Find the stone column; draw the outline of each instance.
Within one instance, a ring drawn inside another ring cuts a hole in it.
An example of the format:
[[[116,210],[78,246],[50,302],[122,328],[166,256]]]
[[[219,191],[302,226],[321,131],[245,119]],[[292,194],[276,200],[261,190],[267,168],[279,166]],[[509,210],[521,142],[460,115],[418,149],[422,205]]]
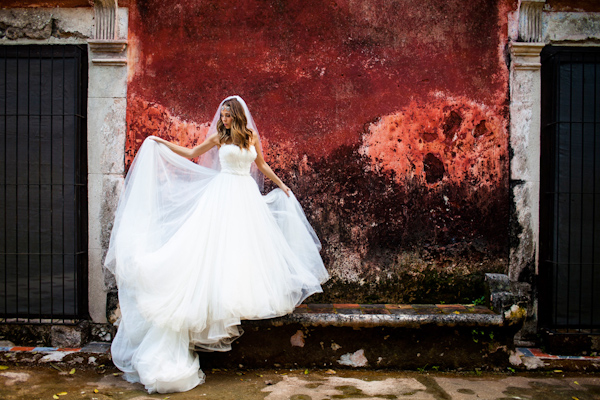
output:
[[[540,172],[540,134],[541,88],[540,53],[545,44],[541,43],[531,43],[513,42],[511,47],[510,90],[510,145],[512,152],[510,168],[511,189],[515,208],[512,234],[518,238],[518,244],[511,246],[510,257],[509,277],[511,281],[519,281],[523,275],[537,273],[538,242],[539,230]]]
[[[511,241],[508,276],[511,282],[516,285],[530,286],[538,272],[539,242],[540,167],[541,133],[541,74],[540,53],[545,45],[542,41],[542,11],[546,0],[521,0],[518,12],[518,35],[510,46],[511,63],[510,68],[510,148],[511,152],[510,171],[510,181],[513,211],[511,217]],[[515,336],[515,345],[533,345],[537,331],[537,295],[528,290],[531,299],[527,307],[527,318],[522,329]]]
[[[512,216],[510,236],[514,239],[510,251],[509,277],[511,281],[532,281],[527,276],[531,277],[537,273],[539,225],[540,143],[541,128],[540,124],[541,112],[541,74],[540,53],[545,44],[542,41],[542,11],[546,0],[521,0],[518,12],[518,30],[517,41],[512,42],[510,47],[511,59],[509,84],[510,88],[510,147],[512,155],[510,166],[511,194],[513,198],[514,211]]]
[[[126,126],[127,59],[125,52],[127,44],[127,9],[118,8],[116,0],[96,0],[95,5],[95,38],[88,41],[89,47],[88,130],[88,188],[89,210],[89,310],[92,320],[97,323],[106,323],[106,305],[107,291],[115,287],[114,279],[110,273],[105,273],[103,262],[109,240],[114,214],[124,179],[124,157]],[[119,27],[121,25],[123,34],[119,35]]]

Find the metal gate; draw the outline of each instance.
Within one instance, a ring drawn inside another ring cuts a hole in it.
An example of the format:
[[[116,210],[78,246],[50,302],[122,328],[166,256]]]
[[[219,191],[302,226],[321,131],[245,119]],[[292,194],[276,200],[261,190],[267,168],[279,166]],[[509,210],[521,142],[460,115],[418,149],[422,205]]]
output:
[[[0,204],[0,316],[7,322],[62,322],[87,316],[87,179],[86,145],[87,51],[86,47],[71,45],[20,46],[0,45]]]
[[[600,333],[600,48],[562,47],[547,46],[542,52],[542,123],[540,231],[540,293],[539,316],[541,326],[557,332],[570,333]]]

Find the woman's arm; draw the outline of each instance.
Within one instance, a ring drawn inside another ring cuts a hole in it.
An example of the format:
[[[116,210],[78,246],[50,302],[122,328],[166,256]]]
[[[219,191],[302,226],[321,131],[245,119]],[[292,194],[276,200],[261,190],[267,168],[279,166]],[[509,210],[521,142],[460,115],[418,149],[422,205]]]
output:
[[[165,144],[167,147],[175,153],[181,156],[189,159],[197,157],[203,154],[219,143],[218,136],[217,134],[214,134],[209,137],[205,139],[203,143],[191,149],[186,147],[180,146],[165,140],[161,138],[155,137],[151,137],[149,138],[159,143]]]
[[[270,167],[266,162],[263,157],[262,148],[258,139],[255,134],[253,136],[253,144],[257,152],[257,157],[255,162],[259,170],[285,192],[285,194],[289,197],[291,192],[290,188],[283,183],[278,176],[274,173]]]

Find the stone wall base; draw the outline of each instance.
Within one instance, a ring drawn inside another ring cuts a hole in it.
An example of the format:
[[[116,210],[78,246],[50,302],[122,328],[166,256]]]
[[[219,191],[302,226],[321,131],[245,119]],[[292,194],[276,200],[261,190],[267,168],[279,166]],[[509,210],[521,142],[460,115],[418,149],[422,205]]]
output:
[[[98,324],[87,321],[81,321],[75,324],[44,324],[22,323],[8,323],[0,324],[0,340],[5,341],[9,341],[20,346],[38,346],[66,348],[79,348],[84,346],[90,342],[111,342],[116,332],[116,328],[109,324]]]

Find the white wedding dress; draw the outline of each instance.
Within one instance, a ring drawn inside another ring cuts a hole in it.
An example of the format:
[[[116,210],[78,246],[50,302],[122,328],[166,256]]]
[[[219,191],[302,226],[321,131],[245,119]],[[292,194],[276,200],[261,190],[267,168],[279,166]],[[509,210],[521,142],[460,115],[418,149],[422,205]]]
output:
[[[221,171],[201,166],[175,154],[165,146],[152,140],[145,140],[128,174],[117,212],[105,265],[116,275],[122,317],[111,349],[114,362],[128,381],[142,383],[150,393],[187,391],[204,381],[195,349],[227,351],[242,332],[239,327],[241,319],[263,319],[286,315],[307,297],[322,290],[320,285],[329,278],[319,254],[320,244],[295,197],[277,189],[263,197],[249,171],[257,154],[255,148],[241,149],[235,145],[222,145],[218,151]]]

